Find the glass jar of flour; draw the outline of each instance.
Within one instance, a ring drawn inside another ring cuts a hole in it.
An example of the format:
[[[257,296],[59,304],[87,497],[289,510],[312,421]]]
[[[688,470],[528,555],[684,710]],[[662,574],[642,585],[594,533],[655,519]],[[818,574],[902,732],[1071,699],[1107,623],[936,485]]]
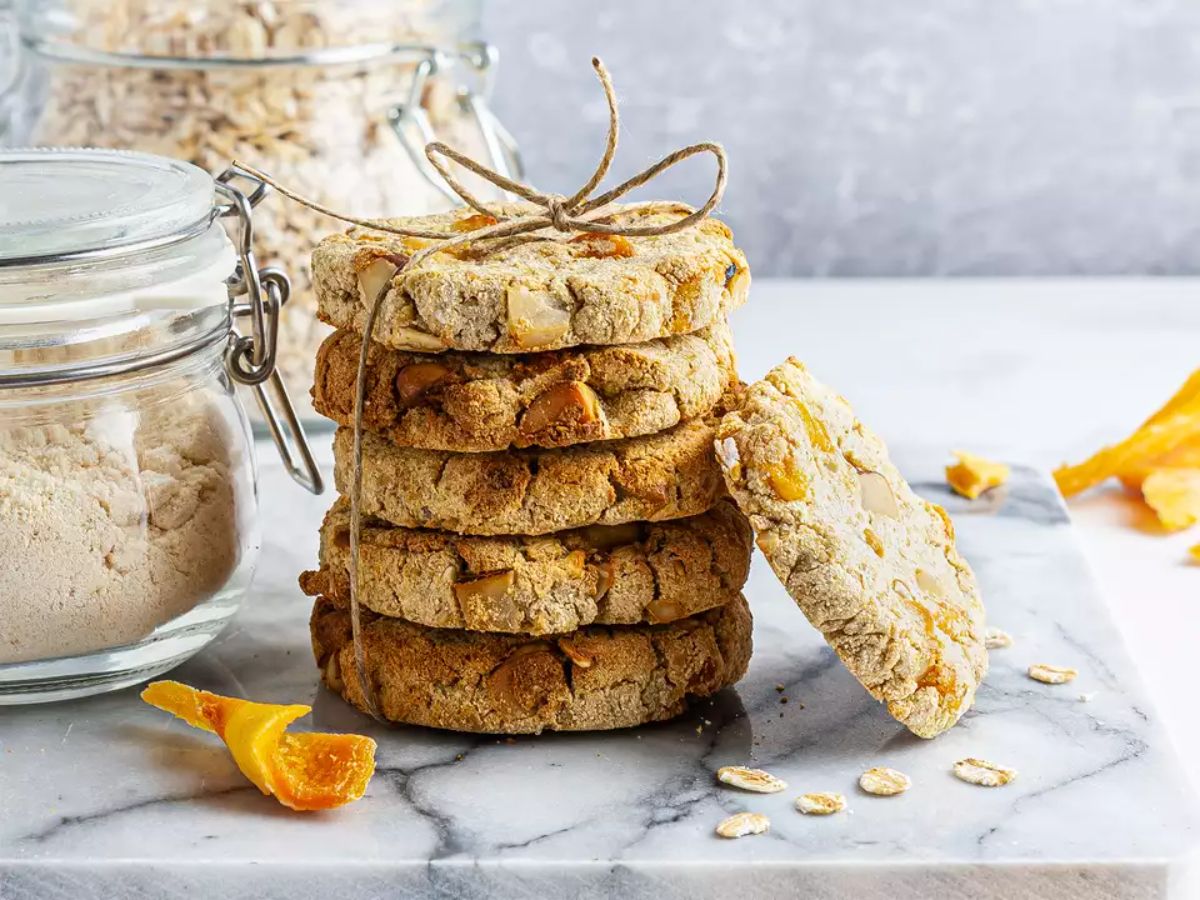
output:
[[[6,557],[0,572],[0,704],[53,700],[115,689],[142,681],[188,658],[211,640],[235,612],[250,580],[259,547],[253,446],[244,410],[233,392],[236,383],[253,388],[288,468],[310,490],[321,491],[320,479],[274,365],[279,313],[287,297],[288,279],[278,270],[258,268],[252,250],[251,208],[265,192],[262,185],[234,171],[215,180],[193,165],[146,154],[96,150],[0,152],[0,542]]]
[[[17,69],[0,124],[9,146],[94,146],[145,151],[187,160],[214,174],[239,158],[300,193],[353,216],[415,215],[439,211],[460,203],[424,157],[424,144],[438,138],[503,173],[518,174],[520,163],[510,138],[486,105],[496,67],[494,49],[478,39],[481,0],[14,0],[20,49]],[[308,264],[312,246],[338,224],[297,203],[277,203],[256,216],[262,258],[283,264],[293,279],[293,300],[282,313],[278,366],[306,420],[313,416],[308,401],[316,349],[331,330],[317,320]],[[498,197],[495,187],[471,178],[470,185],[485,199]]]

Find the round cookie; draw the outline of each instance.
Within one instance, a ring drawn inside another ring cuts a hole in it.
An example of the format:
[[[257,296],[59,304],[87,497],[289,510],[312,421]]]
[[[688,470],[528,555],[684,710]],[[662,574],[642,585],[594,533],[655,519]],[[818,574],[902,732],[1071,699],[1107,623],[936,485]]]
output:
[[[391,721],[469,732],[519,734],[624,728],[675,717],[685,709],[689,698],[709,696],[741,679],[751,655],[751,616],[744,597],[738,596],[726,606],[667,625],[591,626],[559,637],[546,639],[429,628],[363,611],[362,634],[368,683],[374,686],[380,714]],[[325,685],[362,710],[366,708],[355,669],[349,612],[321,597],[316,601],[310,623],[315,656]]]
[[[668,522],[596,526],[539,537],[478,537],[396,527],[376,522],[364,525],[360,547],[360,603],[375,612],[432,627],[538,635],[567,633],[587,624],[658,624],[675,621],[730,602],[747,580],[751,551],[750,525],[730,500],[723,500],[706,514]],[[349,601],[349,502],[342,497],[327,514],[321,531],[320,570],[303,573],[299,581],[304,592],[345,606]]]
[[[694,419],[659,434],[619,441],[548,450],[514,450],[480,454],[465,454],[397,447],[369,431],[363,434],[361,513],[401,526],[483,535],[512,534],[537,535],[595,524],[614,525],[634,521],[659,521],[696,515],[710,509],[726,491],[711,445],[716,432],[715,421]],[[334,436],[335,478],[338,492],[349,495],[353,478],[353,432],[343,426]]]
[[[526,353],[589,344],[613,345],[639,342],[691,332],[715,323],[746,299],[750,281],[748,265],[726,225],[710,217],[682,231],[668,235],[617,237],[589,234],[563,235],[549,228],[538,239],[491,246],[486,253],[468,244],[431,255],[411,270],[400,268],[410,255],[431,242],[358,227],[323,239],[313,251],[312,268],[319,317],[330,325],[363,333],[369,308],[382,293],[382,303],[372,339],[394,349],[434,352],[450,349],[499,353]],[[441,214],[388,220],[395,226],[465,233],[494,223],[494,219],[465,208]],[[682,204],[614,205],[606,221],[644,226],[671,223],[693,211]],[[500,215],[528,214],[528,205],[497,205]]]
[[[883,441],[856,419],[847,401],[812,377],[798,360],[789,359],[747,390],[742,408],[727,415],[720,424],[717,451],[729,490],[754,527],[758,545],[787,590],[858,680],[917,736],[932,737],[951,727],[970,706],[987,668],[983,606],[973,573],[956,550],[952,525],[944,509],[916,496],[890,461]]]
[[[483,452],[518,447],[557,447],[652,434],[710,412],[736,377],[731,336],[723,321],[698,332],[632,345],[584,348],[517,356],[452,352],[436,356],[393,350],[373,342],[369,351],[363,424],[399,446],[462,452]],[[342,425],[352,425],[361,336],[345,329],[329,336],[318,351],[313,399],[315,410]]]

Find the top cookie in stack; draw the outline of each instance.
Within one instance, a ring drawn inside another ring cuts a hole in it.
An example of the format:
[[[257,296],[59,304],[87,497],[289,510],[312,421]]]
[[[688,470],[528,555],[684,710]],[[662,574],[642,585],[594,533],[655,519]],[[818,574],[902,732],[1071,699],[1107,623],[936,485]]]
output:
[[[741,592],[751,547],[748,524],[727,499],[712,448],[717,420],[737,379],[726,313],[746,300],[749,268],[725,224],[708,219],[675,234],[631,237],[556,233],[481,250],[470,243],[432,254],[411,270],[402,266],[426,241],[357,228],[321,241],[312,259],[320,317],[338,329],[319,350],[313,396],[316,409],[342,425],[334,441],[338,491],[347,493],[353,476],[353,408],[362,331],[372,304],[380,302],[366,370],[359,600],[363,604],[368,673],[381,713],[394,720],[471,731],[507,732],[622,727],[676,715],[689,697],[709,694],[739,679],[749,658],[750,618]],[[348,579],[346,503],[338,502],[322,528],[321,568],[301,577],[305,591],[318,597],[313,619],[314,648],[328,685],[364,708],[357,678],[341,676],[354,663],[346,603]],[[494,223],[492,217],[463,209],[438,216],[390,220],[401,227],[465,233]],[[680,204],[613,206],[605,221],[642,226],[673,222],[691,211]],[[498,210],[501,216],[528,212],[516,205]]]

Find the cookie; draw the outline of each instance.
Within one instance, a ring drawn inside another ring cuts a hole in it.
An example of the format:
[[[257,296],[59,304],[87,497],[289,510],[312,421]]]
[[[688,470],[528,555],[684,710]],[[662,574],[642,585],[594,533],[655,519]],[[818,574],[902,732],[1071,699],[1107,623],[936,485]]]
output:
[[[751,551],[750,526],[731,501],[725,500],[703,515],[669,522],[596,526],[539,537],[480,537],[395,527],[376,522],[364,526],[360,547],[361,603],[375,612],[432,627],[537,635],[566,633],[588,624],[659,624],[684,618],[731,601],[747,580]],[[349,600],[349,504],[343,497],[328,512],[321,530],[320,570],[303,573],[299,581],[305,593],[345,605]]]
[[[559,449],[511,450],[475,455],[397,447],[370,431],[363,434],[362,513],[396,525],[482,535],[514,534],[539,535],[594,524],[614,525],[634,521],[659,521],[697,515],[711,508],[726,491],[711,445],[716,433],[715,421],[694,419],[656,435]],[[334,438],[335,478],[338,492],[349,495],[353,473],[353,432],[341,427]]]
[[[319,317],[330,325],[363,333],[369,307],[384,293],[372,339],[395,349],[435,352],[450,349],[499,353],[526,353],[589,344],[629,344],[696,331],[715,323],[745,300],[750,284],[749,268],[728,227],[711,217],[678,233],[657,236],[613,237],[591,234],[563,235],[549,229],[536,239],[483,249],[469,244],[431,255],[411,270],[399,269],[409,255],[431,242],[357,227],[323,239],[313,251],[312,268]],[[388,220],[396,225],[451,232],[468,232],[494,223],[493,219],[465,208],[441,214]],[[673,222],[692,211],[690,207],[674,204],[649,209],[644,205],[614,206],[608,221],[646,226]],[[499,208],[501,215],[524,214],[529,207],[511,204]]]
[[[481,452],[517,447],[554,447],[652,434],[711,411],[735,377],[734,358],[729,327],[722,321],[700,332],[633,345],[585,348],[518,356],[450,352],[439,356],[398,351],[372,343],[366,375],[367,390],[362,424],[398,445],[423,449]],[[313,398],[315,410],[343,425],[352,425],[361,337],[345,329],[326,338],[318,353]]]
[[[709,696],[741,679],[751,654],[751,614],[744,598],[739,595],[723,607],[667,625],[593,626],[549,639],[430,628],[365,612],[362,619],[367,681],[373,686],[380,714],[391,721],[469,732],[519,734],[623,728],[670,718],[685,710],[689,698]],[[325,685],[360,709],[366,709],[355,668],[349,613],[322,597],[316,601],[310,623],[314,653]]]
[[[748,389],[742,408],[726,416],[720,425],[717,451],[729,490],[754,527],[758,545],[787,590],[858,680],[917,736],[932,737],[951,727],[970,706],[987,668],[983,604],[972,571],[956,550],[952,525],[944,509],[915,495],[889,459],[883,441],[856,419],[846,400],[814,379],[799,361],[791,358]]]

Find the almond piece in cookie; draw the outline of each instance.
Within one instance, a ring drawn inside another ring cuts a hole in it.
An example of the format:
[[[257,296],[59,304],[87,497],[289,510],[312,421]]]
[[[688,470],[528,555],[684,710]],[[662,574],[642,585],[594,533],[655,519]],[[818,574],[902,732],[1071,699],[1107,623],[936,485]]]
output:
[[[402,404],[411,405],[431,389],[445,382],[451,373],[445,365],[435,362],[407,364],[397,372],[394,382],[397,394]]]
[[[575,432],[593,432],[601,436],[604,431],[600,402],[595,392],[585,382],[574,381],[555,385],[538,395],[531,403],[521,418],[519,427],[523,438],[531,443],[543,443],[535,440],[540,435],[557,430]]]
[[[931,738],[951,727],[970,706],[987,667],[983,605],[972,571],[956,550],[952,526],[943,509],[916,496],[889,459],[884,442],[859,421],[844,398],[812,377],[800,362],[791,358],[747,389],[743,406],[724,417],[718,429],[716,452],[728,488],[756,532],[756,541],[781,582],[849,669],[875,698],[885,703],[890,714],[919,736]]]

